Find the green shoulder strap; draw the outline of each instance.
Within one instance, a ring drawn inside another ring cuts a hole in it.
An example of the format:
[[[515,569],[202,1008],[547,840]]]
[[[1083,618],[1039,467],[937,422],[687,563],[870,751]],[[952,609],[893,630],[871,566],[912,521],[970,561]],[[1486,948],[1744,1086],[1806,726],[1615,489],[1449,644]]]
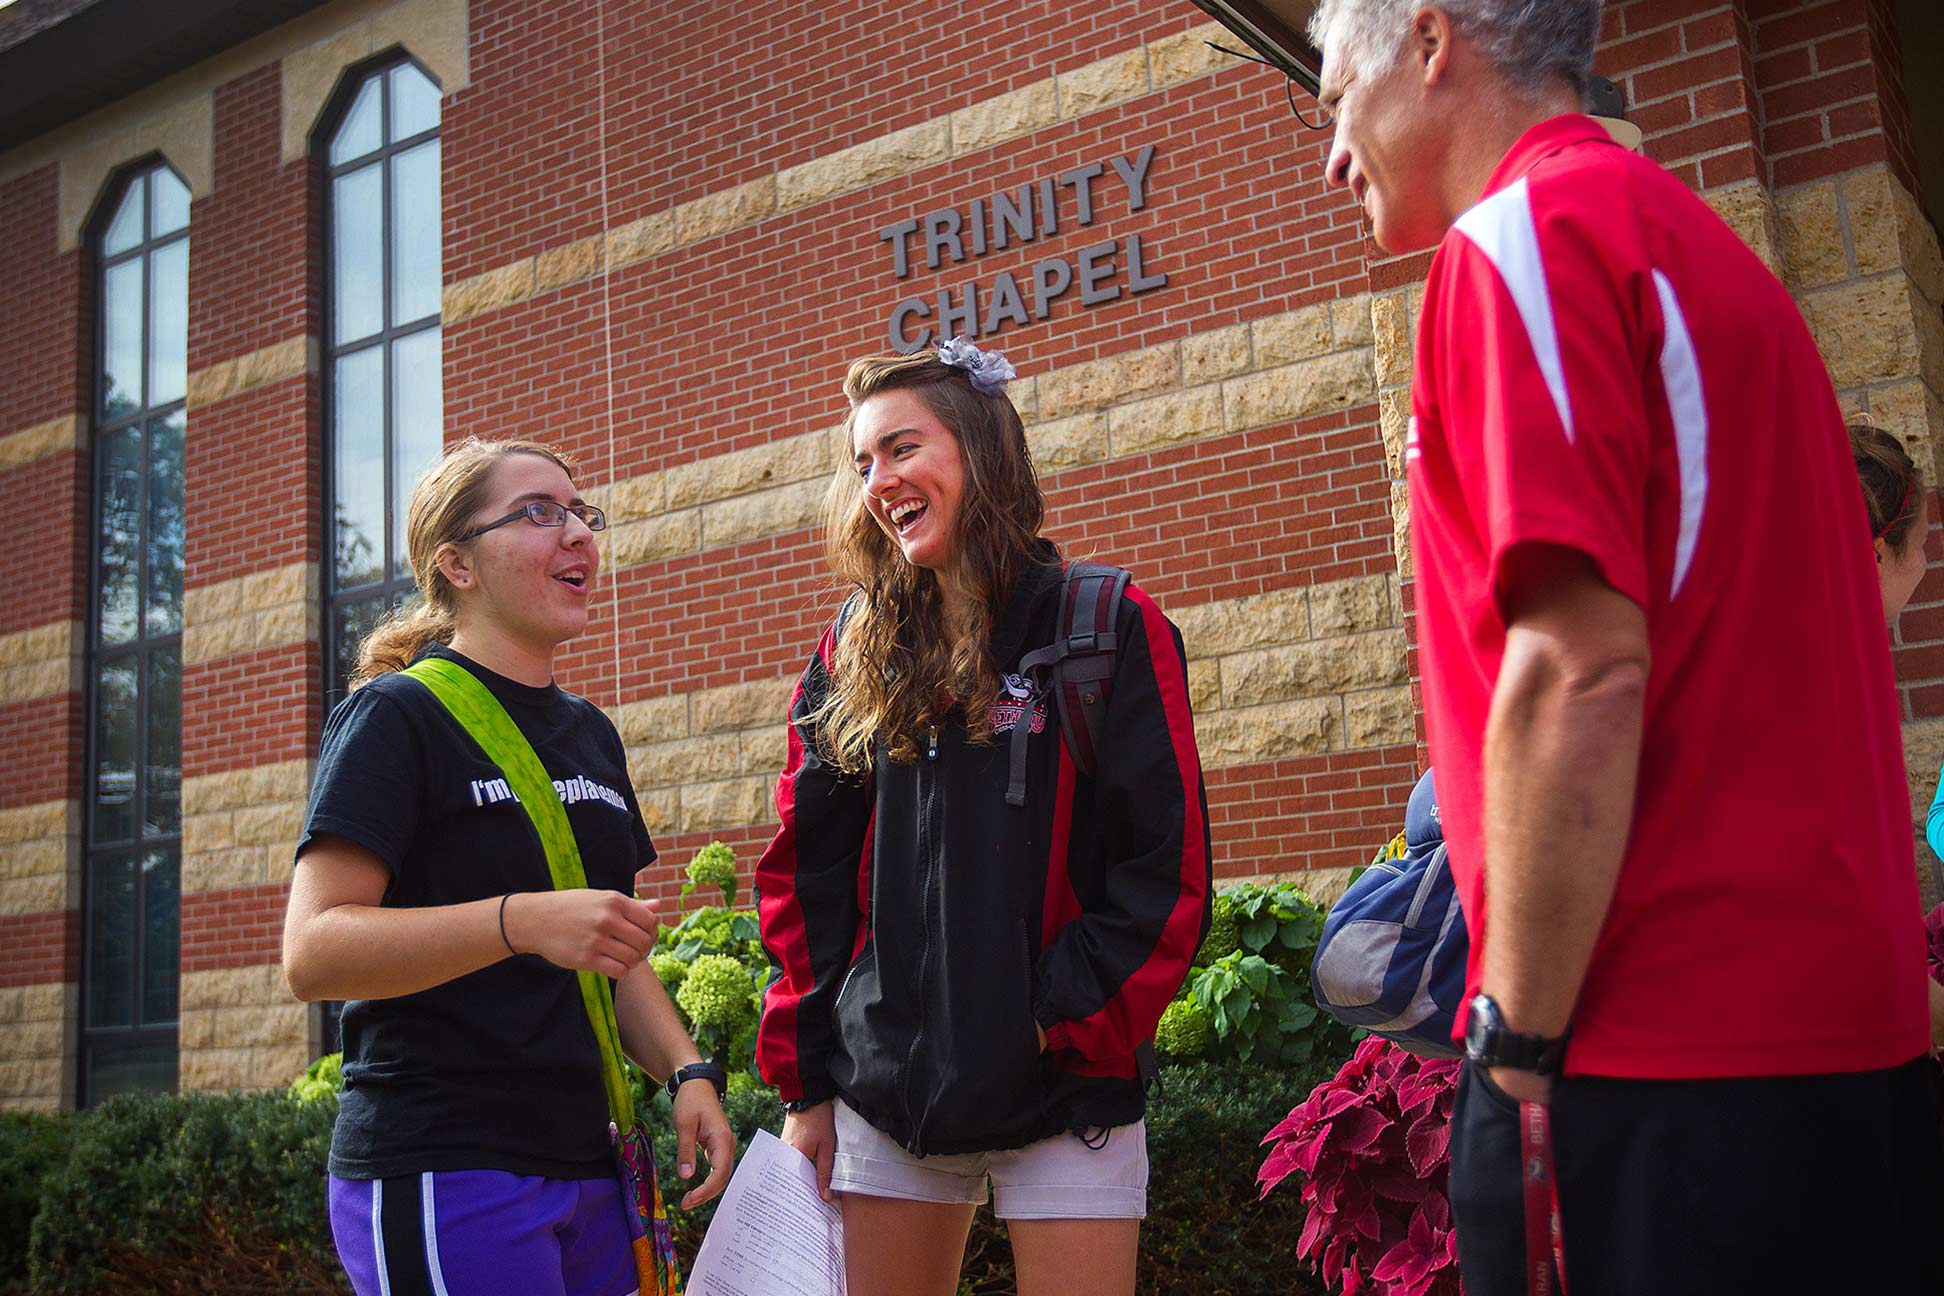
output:
[[[428,657],[419,660],[401,672],[427,688],[462,726],[489,760],[498,766],[533,826],[544,849],[555,890],[586,888],[584,866],[563,803],[536,752],[497,699],[471,672],[453,661]],[[601,1053],[604,1083],[613,1120],[623,1132],[634,1126],[633,1108],[621,1061],[619,1037],[610,984],[605,976],[585,970],[577,972],[581,997]]]

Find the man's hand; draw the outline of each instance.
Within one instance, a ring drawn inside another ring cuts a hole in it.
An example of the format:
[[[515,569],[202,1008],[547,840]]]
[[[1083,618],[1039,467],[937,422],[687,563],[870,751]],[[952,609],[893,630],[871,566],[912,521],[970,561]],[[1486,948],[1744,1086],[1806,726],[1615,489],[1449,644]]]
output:
[[[712,1081],[702,1078],[689,1080],[680,1087],[674,1099],[673,1114],[677,1140],[677,1172],[683,1180],[692,1180],[695,1170],[695,1152],[699,1144],[707,1160],[709,1173],[705,1181],[685,1194],[680,1204],[683,1209],[692,1209],[716,1197],[727,1185],[734,1164],[736,1141]]]
[[[830,1184],[833,1170],[836,1144],[834,1101],[828,1101],[806,1109],[786,1114],[781,1140],[801,1153],[816,1166],[818,1192],[827,1203],[831,1196]]]

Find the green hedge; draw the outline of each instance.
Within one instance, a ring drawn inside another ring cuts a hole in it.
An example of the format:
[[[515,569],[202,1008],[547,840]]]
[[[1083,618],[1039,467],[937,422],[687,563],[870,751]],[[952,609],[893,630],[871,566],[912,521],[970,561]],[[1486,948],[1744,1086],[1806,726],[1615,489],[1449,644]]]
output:
[[[0,1117],[0,1289],[43,1293],[340,1293],[346,1289],[332,1249],[325,1197],[325,1158],[337,1102],[328,1094],[310,1101],[277,1093],[242,1096],[151,1096],[116,1099],[93,1111],[55,1118]],[[1302,1220],[1296,1192],[1255,1200],[1260,1137],[1336,1065],[1333,1059],[1296,1071],[1200,1065],[1164,1067],[1162,1094],[1150,1105],[1150,1214],[1142,1234],[1141,1291],[1219,1296],[1321,1292],[1321,1286],[1289,1260]],[[962,1293],[987,1296],[1015,1290],[1003,1229],[983,1210],[974,1228]],[[780,1131],[781,1114],[771,1090],[744,1089],[729,1096],[728,1111],[741,1145],[760,1127]],[[660,1096],[655,1120],[665,1196],[674,1201],[686,1188],[673,1180],[673,1140]],[[690,1258],[713,1212],[713,1205],[673,1216],[679,1248]]]

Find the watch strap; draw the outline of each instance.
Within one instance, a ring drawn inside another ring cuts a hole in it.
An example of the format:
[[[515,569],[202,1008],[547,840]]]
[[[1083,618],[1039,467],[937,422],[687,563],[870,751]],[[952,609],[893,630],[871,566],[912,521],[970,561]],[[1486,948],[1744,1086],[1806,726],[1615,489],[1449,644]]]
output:
[[[706,1079],[715,1087],[719,1100],[726,1097],[727,1083],[727,1074],[724,1067],[712,1061],[699,1061],[681,1066],[668,1078],[665,1087],[671,1098],[675,1096],[682,1085],[692,1080]]]

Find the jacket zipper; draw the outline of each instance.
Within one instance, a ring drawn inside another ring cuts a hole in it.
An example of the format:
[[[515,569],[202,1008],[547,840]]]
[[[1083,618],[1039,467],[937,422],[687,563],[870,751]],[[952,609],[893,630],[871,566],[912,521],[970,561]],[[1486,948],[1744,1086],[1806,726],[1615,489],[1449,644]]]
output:
[[[939,730],[934,728],[929,732],[925,764],[916,772],[919,783],[919,856],[925,871],[920,917],[923,936],[919,968],[919,1004],[922,1013],[928,998],[928,978],[932,944],[930,923],[931,897],[936,864],[931,838],[931,804],[935,779],[930,769],[938,759]],[[922,1126],[913,1101],[913,1074],[924,1031],[922,1014],[907,1052],[904,1080],[904,1097],[911,1133],[905,1149],[914,1156],[923,1156]]]

